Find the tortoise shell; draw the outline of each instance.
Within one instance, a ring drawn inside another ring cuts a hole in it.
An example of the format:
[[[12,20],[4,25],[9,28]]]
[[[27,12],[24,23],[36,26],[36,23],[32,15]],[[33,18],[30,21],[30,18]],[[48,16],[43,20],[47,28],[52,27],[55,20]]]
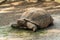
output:
[[[24,19],[28,21],[37,25],[41,28],[48,27],[48,24],[49,26],[52,22],[53,24],[53,19],[49,13],[45,10],[41,8],[27,8],[25,12],[21,15],[20,19]]]

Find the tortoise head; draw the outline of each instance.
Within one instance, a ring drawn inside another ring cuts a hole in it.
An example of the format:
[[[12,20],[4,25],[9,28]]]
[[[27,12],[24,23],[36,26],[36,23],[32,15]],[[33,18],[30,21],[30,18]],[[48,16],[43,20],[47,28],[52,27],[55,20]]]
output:
[[[21,26],[25,25],[26,21],[23,19],[18,19],[17,22],[17,24]]]

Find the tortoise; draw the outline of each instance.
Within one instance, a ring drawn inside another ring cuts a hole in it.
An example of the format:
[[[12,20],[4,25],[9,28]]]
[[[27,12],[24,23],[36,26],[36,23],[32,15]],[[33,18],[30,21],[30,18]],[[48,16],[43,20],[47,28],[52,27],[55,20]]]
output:
[[[17,28],[32,29],[34,31],[35,31],[39,28],[45,28],[52,24],[53,24],[53,18],[51,16],[45,9],[41,8],[36,8],[32,7],[34,8],[27,8],[25,12],[21,15],[20,19],[18,19],[16,24],[12,24],[11,26]]]

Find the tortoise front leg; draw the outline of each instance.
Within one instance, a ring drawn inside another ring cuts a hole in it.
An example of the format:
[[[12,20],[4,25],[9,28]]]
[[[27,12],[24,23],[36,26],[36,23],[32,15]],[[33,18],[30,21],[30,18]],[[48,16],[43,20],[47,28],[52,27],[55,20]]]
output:
[[[30,29],[31,29],[35,32],[37,30],[37,26],[36,25],[29,22],[27,22],[27,28]]]

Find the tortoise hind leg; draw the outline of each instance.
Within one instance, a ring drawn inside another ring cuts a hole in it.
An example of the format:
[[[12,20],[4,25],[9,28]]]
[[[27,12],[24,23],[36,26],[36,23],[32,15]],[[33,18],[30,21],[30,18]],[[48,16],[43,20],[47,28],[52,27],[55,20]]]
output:
[[[51,26],[55,24],[52,22],[48,25]]]

